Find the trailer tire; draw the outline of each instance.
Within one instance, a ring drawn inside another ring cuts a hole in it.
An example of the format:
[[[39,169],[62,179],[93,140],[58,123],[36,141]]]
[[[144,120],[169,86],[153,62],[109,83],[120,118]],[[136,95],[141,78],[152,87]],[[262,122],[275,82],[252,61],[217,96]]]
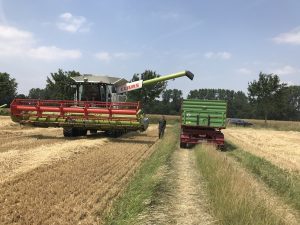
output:
[[[187,147],[186,143],[180,142],[180,148],[186,148]]]

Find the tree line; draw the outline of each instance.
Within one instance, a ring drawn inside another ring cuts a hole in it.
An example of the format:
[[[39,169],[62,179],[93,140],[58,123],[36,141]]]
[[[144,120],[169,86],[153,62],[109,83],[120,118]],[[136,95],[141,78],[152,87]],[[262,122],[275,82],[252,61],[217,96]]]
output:
[[[247,94],[241,91],[237,91],[225,89],[201,89],[191,90],[186,98],[192,99],[223,100],[227,102],[228,106],[227,118],[247,118],[283,120],[300,120],[300,86],[287,86],[287,84],[281,82],[277,74],[267,74],[260,72],[258,79],[248,83]],[[80,76],[80,73],[75,71],[64,71],[60,68],[57,72],[51,73],[47,78],[45,88],[32,88],[27,96],[17,93],[17,88],[18,84],[15,79],[11,77],[9,73],[0,73],[0,105],[9,104],[15,98],[46,99],[53,99],[70,100],[74,98],[75,89],[72,85],[73,81],[70,77]],[[181,102],[183,98],[183,94],[181,90],[175,89],[167,89],[167,82],[162,82],[133,91],[127,93],[128,101],[140,101],[146,113],[178,115],[180,112]],[[131,81],[136,81],[140,79],[146,80],[161,76],[154,71],[148,70],[140,74],[134,74]]]

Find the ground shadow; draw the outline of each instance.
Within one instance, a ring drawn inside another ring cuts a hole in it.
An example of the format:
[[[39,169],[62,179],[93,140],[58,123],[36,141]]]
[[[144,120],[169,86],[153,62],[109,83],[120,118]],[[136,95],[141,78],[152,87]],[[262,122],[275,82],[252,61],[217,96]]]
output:
[[[61,140],[66,138],[62,136],[62,137],[51,136],[47,135],[39,134],[36,134],[32,135],[26,135],[26,137],[39,139],[43,140],[46,139]]]
[[[124,143],[143,144],[152,145],[157,141],[155,140],[148,141],[142,140],[130,139],[126,138],[122,138],[118,137],[120,138],[109,138],[109,139],[111,142]]]
[[[225,147],[223,151],[228,152],[236,150],[237,148],[235,145],[227,141],[225,141]]]
[[[27,135],[26,137],[39,139],[42,140],[47,140],[45,139],[54,140],[70,140],[87,139],[95,139],[104,138],[108,136],[104,134],[104,132],[101,133],[93,134],[89,134],[85,136],[70,137],[58,136],[53,136],[41,134]]]

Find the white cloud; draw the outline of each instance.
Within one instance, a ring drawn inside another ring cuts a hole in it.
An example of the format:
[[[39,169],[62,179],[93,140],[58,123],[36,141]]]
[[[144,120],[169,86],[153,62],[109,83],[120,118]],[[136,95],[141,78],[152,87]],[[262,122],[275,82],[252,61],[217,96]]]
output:
[[[280,68],[277,68],[273,70],[272,69],[272,73],[279,75],[288,75],[298,73],[300,72],[300,69],[295,68],[289,65],[285,65],[287,66],[284,66]]]
[[[59,18],[60,21],[57,23],[57,27],[61,30],[72,33],[81,32],[88,32],[90,29],[90,23],[88,23],[86,18],[82,16],[75,16],[68,12],[67,12],[60,15]]]
[[[77,59],[81,57],[81,52],[78,50],[66,50],[53,46],[42,46],[40,47],[31,49],[28,53],[31,57],[38,59],[46,60],[50,61],[55,60],[62,60],[67,58],[68,59]]]
[[[232,55],[231,54],[231,53],[225,51],[223,52],[208,52],[204,54],[204,57],[208,59],[221,59],[226,60],[230,59]]]
[[[294,86],[296,84],[292,81],[289,81],[285,82],[288,86]]]
[[[112,61],[113,60],[128,60],[139,56],[139,54],[137,53],[133,53],[119,52],[115,53],[103,52],[99,52],[95,54],[95,57],[100,61],[108,63]]]
[[[241,68],[237,69],[237,72],[241,74],[248,75],[252,74],[252,71],[246,68]]]
[[[106,52],[99,52],[95,54],[95,57],[99,60],[105,62],[110,62],[112,58],[112,55],[110,53]]]
[[[17,29],[17,28],[9,26],[0,25],[0,38],[2,39],[13,40],[17,40],[21,39],[25,40],[32,39],[32,37],[33,35],[29,32]]]
[[[300,27],[298,27],[287,33],[282,33],[278,35],[272,39],[275,43],[282,44],[282,43],[291,44],[299,45],[300,43]]]
[[[7,57],[25,57],[43,60],[51,61],[67,59],[76,59],[81,57],[81,52],[78,50],[68,50],[56,47],[57,46],[38,46],[34,35],[30,32],[13,27],[12,26],[0,25],[0,56]]]

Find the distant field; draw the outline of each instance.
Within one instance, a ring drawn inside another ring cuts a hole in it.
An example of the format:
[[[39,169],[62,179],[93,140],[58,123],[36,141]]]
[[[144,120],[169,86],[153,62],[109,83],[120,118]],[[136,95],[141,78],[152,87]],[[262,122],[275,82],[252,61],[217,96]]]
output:
[[[247,121],[253,123],[253,128],[264,128],[277,130],[288,131],[300,131],[300,121],[286,121],[272,120],[268,120],[266,125],[264,120],[250,119],[244,119]],[[228,127],[232,127],[231,125]]]

